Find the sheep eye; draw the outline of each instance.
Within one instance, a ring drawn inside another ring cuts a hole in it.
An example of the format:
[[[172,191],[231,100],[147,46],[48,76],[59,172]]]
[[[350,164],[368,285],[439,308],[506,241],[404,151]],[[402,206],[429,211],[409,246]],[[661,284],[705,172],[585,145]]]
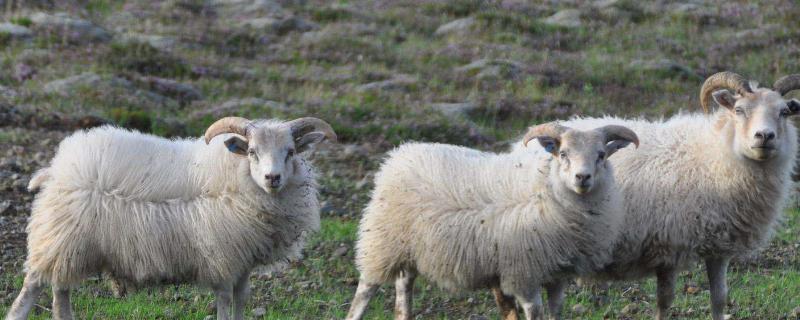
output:
[[[744,109],[740,107],[736,107],[734,110],[735,114],[740,115],[744,115]]]
[[[287,152],[287,160],[291,157],[295,155],[295,149],[289,149]]]
[[[785,117],[790,115],[792,113],[790,109],[789,108],[785,108],[780,111],[780,115]]]
[[[599,151],[598,158],[600,160],[604,160],[604,159],[606,155],[606,153],[601,151],[600,153]]]
[[[253,149],[248,149],[248,155],[251,156],[255,156],[256,154],[255,150]]]
[[[559,155],[562,159],[566,159],[567,157],[567,153],[565,151],[561,151],[559,154]]]

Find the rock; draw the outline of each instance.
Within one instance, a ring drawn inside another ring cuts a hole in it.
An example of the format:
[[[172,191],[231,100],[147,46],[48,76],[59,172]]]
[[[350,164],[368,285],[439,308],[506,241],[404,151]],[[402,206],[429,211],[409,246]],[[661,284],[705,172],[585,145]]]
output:
[[[7,100],[12,100],[16,98],[19,95],[17,91],[11,88],[0,85],[0,98],[3,98]]]
[[[142,43],[147,44],[156,49],[164,51],[171,51],[176,46],[177,40],[173,38],[165,36],[157,35],[151,35],[135,33],[127,33],[119,36],[119,42],[123,44],[129,44]]]
[[[572,311],[574,315],[583,315],[587,312],[587,308],[581,304],[576,304],[572,306]]]
[[[418,82],[417,78],[409,75],[402,74],[398,74],[392,78],[387,80],[369,83],[358,86],[356,89],[357,92],[380,91],[397,91],[404,90],[411,86],[416,85],[417,81]]]
[[[726,314],[724,315],[723,316],[723,320],[729,320],[733,319],[733,316],[730,314]]]
[[[14,77],[16,81],[21,82],[25,81],[32,78],[37,72],[34,68],[27,64],[23,63],[16,63],[14,70]]]
[[[32,38],[33,33],[30,29],[24,26],[19,25],[11,23],[6,22],[4,23],[0,23],[0,35],[5,35],[15,40],[23,40]]]
[[[345,245],[341,245],[332,253],[332,257],[335,258],[344,256],[348,253],[349,249],[349,247]]]
[[[6,213],[11,207],[11,203],[9,200],[5,200],[5,201],[0,202],[0,215],[2,215]],[[1,223],[0,223],[1,226],[3,224]]]
[[[437,110],[446,116],[450,117],[454,117],[463,116],[474,110],[478,107],[476,104],[469,102],[463,102],[461,103],[436,103],[431,105],[431,108]]]
[[[455,69],[455,72],[469,76],[475,76],[478,80],[501,79],[508,79],[515,78],[523,71],[523,65],[520,63],[512,60],[500,59],[479,59],[467,65]]]
[[[185,104],[197,100],[202,100],[203,96],[202,93],[190,84],[182,83],[174,80],[150,76],[135,77],[135,76],[131,78],[135,83],[146,86],[150,90],[159,94],[176,99],[180,103]]]
[[[213,315],[209,315],[205,317],[204,316],[204,320],[215,320],[216,318],[217,317]]]
[[[624,315],[632,315],[638,313],[639,309],[639,306],[636,304],[632,303],[627,305],[621,310],[621,313]]]
[[[791,313],[793,317],[800,317],[800,306],[798,306],[793,309]]]
[[[635,60],[630,63],[630,67],[641,71],[655,73],[663,77],[699,78],[700,78],[693,70],[672,60],[666,59],[661,59],[657,60]]]
[[[228,100],[217,106],[210,109],[193,112],[189,117],[191,119],[199,119],[210,115],[213,118],[218,118],[231,115],[246,108],[257,107],[261,109],[281,111],[285,111],[289,109],[283,104],[279,102],[267,100],[259,98],[249,97],[251,98],[244,98]]]
[[[62,96],[70,96],[81,90],[90,90],[100,95],[113,95],[118,99],[122,99],[135,104],[157,107],[171,101],[167,98],[161,95],[151,91],[138,89],[129,81],[125,79],[114,77],[102,77],[94,73],[88,72],[82,74],[48,82],[42,88],[43,92]]]
[[[109,32],[89,21],[74,17],[66,13],[60,13],[50,14],[42,12],[38,12],[31,15],[30,18],[33,24],[33,29],[39,32],[48,32],[67,39],[71,43],[107,42],[113,37]]]
[[[240,22],[238,26],[252,29],[256,29],[260,31],[264,31],[269,33],[284,34],[294,31],[303,32],[314,30],[320,27],[316,24],[296,16],[289,17],[282,18],[266,17],[262,17],[250,19],[246,19]]]
[[[576,9],[565,9],[560,11],[559,11],[543,20],[543,23],[553,26],[560,27],[573,28],[582,26],[581,17],[581,12]]]
[[[440,26],[434,33],[434,35],[439,36],[454,34],[464,34],[468,33],[472,30],[476,23],[476,19],[473,17],[468,17],[455,20]]]
[[[262,317],[265,315],[266,315],[266,309],[262,307],[258,307],[252,310],[252,316],[257,318]]]
[[[94,73],[88,72],[74,76],[53,81],[46,83],[43,87],[43,91],[46,93],[53,94],[68,95],[70,94],[80,87],[95,87],[102,81],[100,76]]]
[[[282,6],[277,1],[267,0],[210,0],[210,5],[222,13],[235,16],[244,16],[263,15],[278,16],[283,15],[286,13]]]

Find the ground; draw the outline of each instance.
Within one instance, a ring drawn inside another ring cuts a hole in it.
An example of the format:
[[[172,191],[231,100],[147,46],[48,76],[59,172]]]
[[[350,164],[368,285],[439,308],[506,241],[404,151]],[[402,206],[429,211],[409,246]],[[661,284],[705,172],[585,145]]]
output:
[[[729,69],[768,86],[780,76],[800,72],[800,30],[795,26],[800,9],[793,1],[625,1],[420,0],[334,1],[308,0],[102,1],[0,0],[0,64],[0,210],[0,314],[4,314],[21,286],[26,220],[34,194],[24,191],[32,173],[49,162],[59,141],[74,130],[109,123],[169,137],[197,136],[218,116],[233,115],[254,118],[316,116],[332,123],[341,143],[325,145],[311,155],[322,174],[323,228],[305,248],[306,258],[282,272],[254,274],[249,314],[262,314],[264,319],[322,319],[344,317],[358,279],[352,260],[357,221],[368,198],[372,177],[384,153],[404,141],[438,141],[500,152],[529,125],[573,115],[593,116],[607,114],[654,118],[699,111],[698,91],[705,76]],[[797,319],[800,308],[800,213],[791,202],[784,221],[768,247],[734,262],[729,278],[732,319]],[[203,319],[214,311],[210,291],[186,286],[146,289],[115,299],[107,282],[97,276],[73,293],[75,312],[80,319]],[[615,283],[608,293],[572,285],[564,312],[567,318],[651,319],[654,281]],[[495,319],[498,313],[486,291],[456,295],[438,290],[420,279],[416,285],[414,309],[418,319]],[[708,283],[701,267],[683,273],[672,313],[678,319],[708,319]],[[392,318],[393,289],[387,284],[371,303],[368,318]],[[42,295],[33,318],[49,318],[50,298]]]

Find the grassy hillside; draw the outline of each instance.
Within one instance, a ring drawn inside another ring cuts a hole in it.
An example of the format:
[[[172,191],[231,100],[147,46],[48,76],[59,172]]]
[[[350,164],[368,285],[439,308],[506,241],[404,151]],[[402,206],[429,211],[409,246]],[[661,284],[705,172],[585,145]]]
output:
[[[227,114],[255,118],[315,116],[329,121],[342,139],[339,145],[326,145],[311,155],[321,172],[324,228],[306,248],[306,259],[281,273],[253,275],[253,297],[248,310],[269,319],[343,318],[358,280],[352,261],[357,222],[372,186],[371,179],[384,153],[403,141],[434,141],[464,145],[485,150],[502,150],[530,124],[571,116],[611,114],[654,118],[699,110],[698,91],[704,78],[720,70],[734,70],[767,86],[782,75],[800,72],[800,29],[796,27],[800,9],[795,1],[726,1],[690,0],[645,2],[624,0],[582,1],[373,0],[333,1],[311,0],[130,0],[0,0],[0,125],[0,315],[4,313],[19,290],[25,241],[24,227],[33,195],[24,190],[32,172],[48,163],[58,142],[75,129],[110,123],[170,137],[197,136],[214,120]],[[800,317],[800,211],[789,210],[783,227],[766,250],[736,262],[730,274],[731,309],[734,319],[794,319]],[[88,281],[73,296],[76,315],[83,319],[203,319],[213,312],[210,291],[182,286],[138,291],[123,299],[114,298],[107,283],[99,278]],[[615,284],[608,294],[571,286],[565,315],[571,318],[647,319],[653,315],[654,280]],[[419,319],[484,319],[498,316],[488,293],[453,295],[441,291],[419,279],[414,304]],[[708,282],[702,268],[683,274],[673,312],[675,318],[708,319]],[[372,302],[368,318],[390,319],[394,290],[386,285]],[[49,318],[50,299],[43,295],[36,309],[36,318]]]

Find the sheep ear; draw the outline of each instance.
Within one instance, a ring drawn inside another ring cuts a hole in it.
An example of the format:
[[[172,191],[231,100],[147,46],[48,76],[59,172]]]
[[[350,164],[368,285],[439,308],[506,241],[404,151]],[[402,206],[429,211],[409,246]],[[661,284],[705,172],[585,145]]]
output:
[[[723,89],[724,90],[719,90],[712,93],[713,98],[716,103],[730,110],[732,110],[734,107],[736,99],[730,91]]]
[[[235,137],[231,137],[224,141],[226,148],[231,152],[240,155],[246,155],[247,153],[248,143],[242,139],[238,137],[234,136]]]
[[[295,143],[296,145],[296,149],[297,153],[303,152],[309,149],[313,145],[322,141],[326,138],[325,134],[321,132],[311,132],[304,135],[297,139]]]
[[[539,137],[535,137],[541,146],[548,152],[554,155],[558,153],[560,147],[560,143],[559,139],[553,137],[545,136],[537,136]]]
[[[792,99],[787,102],[787,105],[791,113],[790,115],[793,116],[800,114],[800,102],[796,99]]]

